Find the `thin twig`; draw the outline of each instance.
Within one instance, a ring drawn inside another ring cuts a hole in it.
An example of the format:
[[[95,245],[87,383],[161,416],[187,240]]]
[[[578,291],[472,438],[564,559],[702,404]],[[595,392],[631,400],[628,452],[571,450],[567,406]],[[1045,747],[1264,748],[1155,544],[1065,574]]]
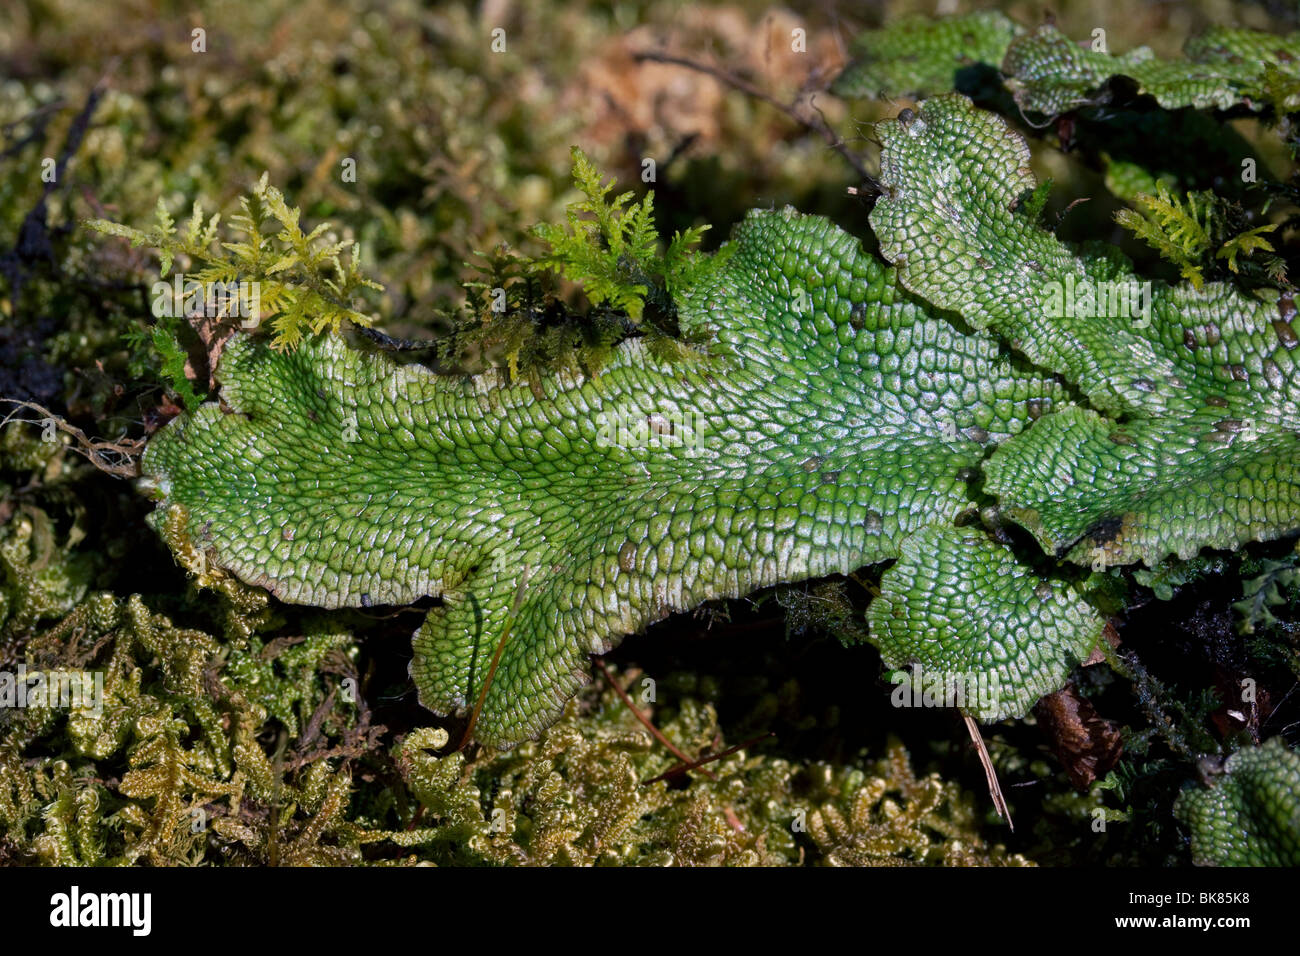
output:
[[[492,660],[481,689],[480,693],[457,751],[463,751],[468,744],[485,703],[486,697],[524,597],[526,591],[531,568],[526,564],[523,569],[511,608],[505,623]]]
[[[643,782],[642,787],[667,778],[680,775],[694,769],[701,769],[704,765],[724,758],[776,734],[772,730],[767,733],[756,736],[717,753],[674,767],[655,777]]]
[[[0,128],[6,136],[20,124],[31,122],[28,134],[15,141],[0,153],[0,160],[5,160],[17,154],[30,143],[39,140],[43,135],[54,114],[66,106],[66,102],[61,99],[36,109],[20,118],[4,124]]]
[[[0,403],[8,403],[35,411],[44,417],[36,421],[18,417],[17,409],[0,421],[0,429],[14,420],[44,427],[48,424],[60,431],[73,437],[77,444],[70,447],[84,456],[99,470],[118,477],[127,478],[139,477],[139,457],[143,448],[143,440],[123,438],[113,442],[89,438],[83,431],[37,403],[16,399],[0,398]]]
[[[645,714],[638,710],[624,689],[611,676],[603,660],[596,658],[596,662],[606,681],[615,691],[626,706],[638,720],[663,745],[685,764],[691,763],[692,759],[683,752],[662,733]],[[704,770],[705,775],[716,782],[716,778],[711,772]]]
[[[715,66],[694,61],[688,58],[654,51],[640,51],[633,54],[634,60],[638,62],[648,61],[681,66],[706,74],[741,92],[758,99],[772,106],[800,125],[817,133],[849,164],[863,181],[871,185],[874,191],[879,193],[879,183],[870,174],[859,157],[848,150],[843,140],[829,126],[820,115],[812,117],[803,114],[794,105],[784,103],[754,84],[734,74]]]
[[[1005,819],[1010,830],[1014,833],[1014,825],[1007,805],[1001,790],[996,771],[983,740],[977,724],[970,716],[963,714],[963,718],[978,755],[986,776],[987,786],[995,808],[1001,818]]]

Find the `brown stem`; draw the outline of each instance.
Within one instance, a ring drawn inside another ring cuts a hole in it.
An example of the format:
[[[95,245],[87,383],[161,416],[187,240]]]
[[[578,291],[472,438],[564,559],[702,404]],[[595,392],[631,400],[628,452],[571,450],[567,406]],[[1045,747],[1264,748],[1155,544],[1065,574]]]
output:
[[[637,709],[630,698],[621,686],[613,679],[601,658],[596,658],[596,662],[607,682],[615,691],[627,707],[633,714],[651,733],[656,739],[674,754],[677,758],[685,763],[692,763],[691,759],[670,741],[651,721],[646,715]],[[712,780],[716,781],[716,777],[707,770],[703,772]]]
[[[1009,829],[1014,833],[1014,825],[1007,805],[1001,790],[997,774],[978,727],[973,718],[964,714],[963,718],[985,773],[988,789],[995,808],[1000,817],[1007,821]]]
[[[480,714],[484,706],[487,694],[492,682],[505,646],[511,632],[526,590],[531,569],[525,564],[512,606],[504,626],[488,671],[461,741],[456,752],[464,750],[470,740]]]
[[[682,66],[706,74],[739,91],[769,104],[803,127],[819,134],[854,170],[862,180],[870,185],[873,194],[879,194],[879,183],[867,170],[861,159],[849,151],[844,142],[828,125],[817,109],[817,117],[806,116],[792,104],[784,103],[754,84],[734,74],[715,66],[694,61],[688,58],[652,51],[639,51],[632,56],[638,62],[648,61]]]
[[[748,747],[775,734],[770,730],[769,732],[749,739],[715,754],[671,768],[662,774],[643,782],[643,786],[696,769],[700,769],[706,764],[716,761]]]

